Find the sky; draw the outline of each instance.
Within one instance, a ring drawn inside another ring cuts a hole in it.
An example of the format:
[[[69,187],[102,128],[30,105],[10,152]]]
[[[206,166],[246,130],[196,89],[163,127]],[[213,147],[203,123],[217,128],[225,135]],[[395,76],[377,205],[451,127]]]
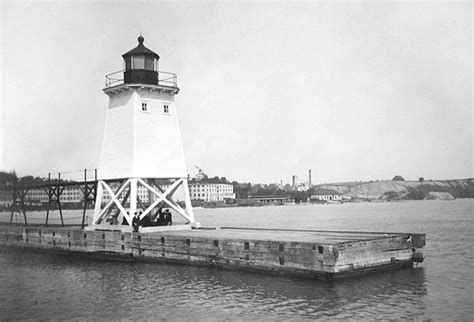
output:
[[[2,1],[1,54],[0,170],[44,176],[49,172],[70,172],[98,168],[108,100],[102,90],[105,86],[105,75],[122,69],[122,54],[135,47],[140,31],[145,39],[144,45],[160,54],[160,70],[177,73],[180,93],[175,97],[188,171],[193,176],[198,165],[210,176],[224,176],[231,180],[256,183],[290,182],[293,174],[302,182],[307,180],[308,169],[312,169],[313,184],[331,182],[390,179],[397,174],[407,179],[446,179],[474,177],[473,130],[473,106],[472,5],[470,1],[451,2],[377,1],[328,2],[316,1],[269,2],[225,1],[167,2],[159,1]]]

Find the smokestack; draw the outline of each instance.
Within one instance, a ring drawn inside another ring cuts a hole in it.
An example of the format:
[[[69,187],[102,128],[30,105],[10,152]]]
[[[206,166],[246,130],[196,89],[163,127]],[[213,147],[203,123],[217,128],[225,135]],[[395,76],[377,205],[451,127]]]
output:
[[[293,175],[292,178],[292,187],[295,188],[296,186],[296,175]]]
[[[307,188],[311,188],[312,186],[312,180],[311,173],[311,169],[309,169],[309,179],[308,183],[309,187]]]

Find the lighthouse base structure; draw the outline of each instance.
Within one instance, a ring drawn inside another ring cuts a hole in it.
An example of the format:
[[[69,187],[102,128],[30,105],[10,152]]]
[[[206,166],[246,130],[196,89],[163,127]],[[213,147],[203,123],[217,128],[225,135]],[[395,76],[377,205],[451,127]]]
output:
[[[86,229],[91,230],[115,230],[130,231],[132,226],[132,221],[134,214],[139,212],[139,216],[140,220],[155,213],[164,205],[170,208],[177,214],[185,219],[185,225],[165,226],[141,227],[140,230],[151,231],[175,230],[188,229],[197,225],[192,208],[187,180],[186,178],[177,178],[169,185],[164,190],[156,181],[156,179],[133,178],[129,178],[122,181],[114,193],[112,186],[107,181],[103,180],[98,181],[94,214],[91,225]],[[179,188],[183,188],[185,207],[184,210],[172,197]],[[144,204],[138,195],[138,189],[140,186],[147,191],[150,200],[148,204]],[[110,224],[105,221],[109,220]]]

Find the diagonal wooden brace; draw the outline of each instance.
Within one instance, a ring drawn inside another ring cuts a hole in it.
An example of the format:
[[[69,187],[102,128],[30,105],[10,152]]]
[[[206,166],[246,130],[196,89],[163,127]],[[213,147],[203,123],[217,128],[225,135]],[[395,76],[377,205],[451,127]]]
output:
[[[163,193],[161,193],[147,183],[143,179],[138,179],[140,183],[148,189],[159,198],[142,214],[141,218],[151,211],[157,205],[162,201],[164,201],[170,207],[183,217],[190,222],[194,222],[194,218],[186,213],[185,210],[178,206],[177,206],[171,201],[169,199],[179,187],[180,185],[184,183],[186,179],[181,178],[176,181]]]
[[[104,188],[105,188],[109,195],[110,195],[111,199],[108,203],[100,212],[96,218],[94,218],[94,224],[97,224],[102,218],[106,213],[109,208],[114,204],[115,204],[122,214],[122,215],[126,217],[127,221],[131,226],[131,218],[121,204],[117,196],[120,196],[121,194],[124,190],[129,184],[130,183],[130,179],[128,179],[119,189],[116,194],[113,192],[107,183],[103,181],[99,181],[98,185],[99,184]]]

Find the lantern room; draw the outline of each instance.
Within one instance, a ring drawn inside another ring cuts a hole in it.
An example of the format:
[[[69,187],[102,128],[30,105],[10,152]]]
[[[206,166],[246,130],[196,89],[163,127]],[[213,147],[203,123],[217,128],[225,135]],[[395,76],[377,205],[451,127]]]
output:
[[[124,84],[143,84],[158,85],[158,69],[159,55],[147,48],[143,45],[144,37],[140,35],[138,38],[138,46],[124,54],[122,56],[124,60],[125,69],[124,74]]]

